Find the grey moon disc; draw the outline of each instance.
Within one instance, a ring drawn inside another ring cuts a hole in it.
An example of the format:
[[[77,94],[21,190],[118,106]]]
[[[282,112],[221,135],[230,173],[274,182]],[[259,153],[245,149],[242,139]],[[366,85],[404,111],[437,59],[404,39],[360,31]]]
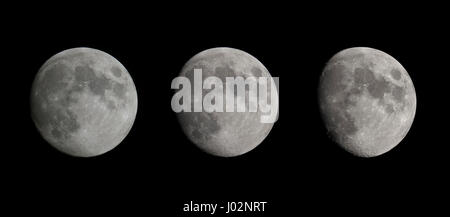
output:
[[[266,137],[272,129],[273,123],[261,123],[260,118],[262,114],[259,109],[255,112],[249,112],[248,105],[248,96],[246,93],[246,112],[212,112],[181,112],[177,114],[181,126],[184,132],[187,136],[198,148],[211,155],[223,157],[232,157],[241,155],[252,150],[260,144]],[[184,66],[181,71],[180,76],[188,77],[193,87],[194,69],[202,69],[203,76],[203,80],[210,76],[216,76],[223,82],[224,92],[226,84],[226,77],[233,77],[240,76],[245,79],[248,77],[268,77],[272,78],[268,71],[261,62],[246,52],[232,48],[221,47],[209,49],[201,52],[192,57]],[[203,90],[203,97],[211,90]],[[194,94],[192,90],[192,104],[194,101]],[[268,96],[271,92],[270,85],[268,88]]]
[[[130,75],[123,65],[116,59],[108,54],[99,50],[88,48],[73,48],[61,52],[53,56],[44,63],[37,74],[33,83],[31,93],[31,116],[42,137],[58,150],[69,155],[81,157],[88,157],[100,155],[114,148],[126,137],[134,122],[137,111],[137,92],[133,81]]]
[[[332,139],[344,149],[354,155],[362,157],[372,157],[380,155],[389,151],[401,142],[409,130],[413,122],[416,109],[416,93],[410,76],[401,64],[391,56],[381,51],[365,47],[356,47],[343,50],[332,57],[327,64],[321,76],[318,91],[321,114],[326,127]]]

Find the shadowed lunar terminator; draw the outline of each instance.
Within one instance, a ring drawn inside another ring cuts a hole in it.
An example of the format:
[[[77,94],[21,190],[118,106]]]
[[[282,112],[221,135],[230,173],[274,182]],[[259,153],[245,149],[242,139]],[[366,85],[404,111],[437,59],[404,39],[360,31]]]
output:
[[[402,141],[411,127],[416,112],[416,96],[413,84],[407,72],[400,63],[386,53],[375,49],[362,47],[356,47],[344,50],[333,56],[328,62],[321,76],[318,92],[319,102],[323,120],[333,140],[337,142],[343,149],[357,156],[364,157],[372,157],[380,155],[390,150]]]
[[[31,92],[31,112],[32,118],[41,135],[54,147],[62,152],[73,156],[88,157],[102,154],[114,148],[124,139],[132,127],[137,111],[137,95],[135,86],[129,74],[123,65],[113,57],[108,54],[98,50],[89,48],[75,48],[63,51],[53,56],[41,67],[34,80]]]

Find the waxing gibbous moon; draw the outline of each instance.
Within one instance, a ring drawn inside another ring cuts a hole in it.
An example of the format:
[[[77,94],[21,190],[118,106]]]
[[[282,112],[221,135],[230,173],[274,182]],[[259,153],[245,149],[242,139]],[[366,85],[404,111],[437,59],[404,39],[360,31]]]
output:
[[[177,114],[179,122],[184,132],[190,140],[199,148],[205,152],[215,156],[228,157],[239,156],[252,150],[260,144],[266,137],[272,129],[273,123],[261,123],[260,119],[262,114],[260,110],[256,112],[249,112],[248,106],[244,112],[181,112]],[[184,76],[188,78],[193,86],[194,78],[194,69],[201,69],[203,74],[203,82],[207,77],[216,76],[223,82],[223,86],[226,87],[226,77],[230,77],[234,78],[239,76],[245,79],[249,77],[265,77],[272,78],[268,71],[261,62],[246,52],[236,49],[222,47],[224,48],[214,48],[203,51],[192,57],[184,66],[181,71],[180,76]],[[210,91],[203,89],[203,97]],[[192,91],[192,101],[196,100]],[[248,105],[248,94],[245,101]],[[269,85],[269,90],[268,97],[271,90]]]
[[[361,157],[372,157],[380,155],[389,151],[402,141],[412,125],[416,109],[416,93],[411,79],[407,72],[399,62],[389,55],[381,51],[365,47],[356,47],[340,51],[329,60],[321,76],[318,90],[320,107],[323,120],[332,139],[348,152]]]
[[[63,51],[53,56],[45,62],[38,72],[33,83],[31,93],[31,112],[32,118],[38,130],[44,139],[61,152],[74,156],[85,157],[97,156],[109,151],[115,147],[126,137],[134,122],[137,111],[137,92],[133,81],[127,70],[118,60],[106,53],[99,50],[88,48],[76,48]]]

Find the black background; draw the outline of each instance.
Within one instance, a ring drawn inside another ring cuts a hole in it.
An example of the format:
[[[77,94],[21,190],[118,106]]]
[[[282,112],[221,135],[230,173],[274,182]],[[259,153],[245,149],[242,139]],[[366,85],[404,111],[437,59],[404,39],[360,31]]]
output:
[[[3,50],[6,57],[3,85],[5,129],[2,157],[3,176],[2,195],[5,207],[17,213],[87,214],[139,214],[161,216],[188,215],[182,212],[183,204],[188,202],[267,201],[266,212],[252,215],[278,216],[282,214],[353,214],[437,212],[443,211],[447,195],[448,150],[445,132],[448,70],[446,48],[448,22],[439,5],[395,5],[389,3],[338,5],[262,5],[258,3],[221,2],[198,4],[153,4],[68,2],[43,5],[14,5],[6,7],[7,13],[2,15],[3,29]],[[91,158],[70,157],[55,150],[41,138],[30,117],[29,106],[30,89],[35,75],[43,63],[54,54],[73,47],[91,47],[107,52],[119,60],[131,74],[138,92],[138,111],[135,123],[129,134],[121,144],[106,154]],[[174,92],[170,88],[170,83],[187,60],[199,52],[212,47],[232,47],[246,51],[260,60],[273,76],[280,77],[280,116],[267,138],[256,149],[242,156],[231,158],[212,157],[197,149],[183,134],[169,103]],[[316,94],[319,75],[328,59],[340,50],[356,46],[366,46],[382,50],[397,59],[408,71],[415,86],[417,97],[417,108],[415,120],[406,138],[394,150],[375,158],[365,159],[351,156],[329,140],[320,118]]]

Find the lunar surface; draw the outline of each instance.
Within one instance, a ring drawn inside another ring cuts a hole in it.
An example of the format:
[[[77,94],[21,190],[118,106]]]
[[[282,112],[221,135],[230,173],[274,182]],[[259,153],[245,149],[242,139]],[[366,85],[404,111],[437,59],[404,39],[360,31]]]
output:
[[[332,139],[348,152],[361,157],[372,157],[380,155],[389,151],[402,141],[412,125],[416,109],[416,96],[413,84],[407,72],[399,62],[389,55],[376,49],[360,47],[343,50],[332,57],[327,64],[321,76],[319,87],[319,103],[323,119]]]
[[[88,157],[102,154],[116,147],[126,136],[132,127],[137,111],[137,95],[135,86],[128,72],[120,62],[110,55],[99,50],[88,48],[76,48],[63,51],[55,55],[45,62],[35,77],[31,93],[31,108],[32,118],[42,137],[54,147],[62,152],[73,156]]]
[[[248,88],[246,88],[247,93],[245,99],[246,107],[245,112],[212,112],[181,112],[177,114],[179,121],[184,132],[190,140],[198,147],[205,152],[215,156],[230,157],[241,155],[250,151],[259,145],[266,137],[272,129],[273,123],[261,123],[260,118],[263,113],[259,109],[255,112],[249,112],[248,105]],[[249,77],[267,77],[272,78],[267,69],[256,58],[245,52],[237,49],[229,48],[212,48],[199,53],[190,59],[184,66],[181,71],[180,76],[186,76],[193,84],[194,76],[194,69],[202,69],[203,76],[203,80],[210,76],[216,76],[223,82],[224,90],[226,85],[226,77],[233,77],[240,76],[245,79]],[[211,89],[203,89],[203,95],[204,97]],[[194,99],[194,94],[192,91],[192,103],[198,99]],[[268,94],[270,95],[271,86],[268,86]],[[236,96],[237,90],[234,93],[238,100],[243,100]],[[270,96],[268,102],[270,103]]]

